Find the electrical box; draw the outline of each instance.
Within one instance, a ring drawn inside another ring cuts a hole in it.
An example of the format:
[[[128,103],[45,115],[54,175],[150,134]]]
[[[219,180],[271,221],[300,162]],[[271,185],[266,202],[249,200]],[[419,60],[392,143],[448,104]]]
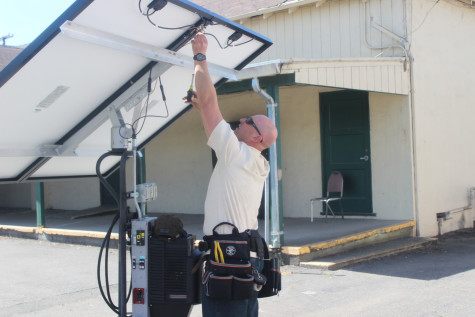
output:
[[[131,246],[132,268],[131,274],[132,282],[132,311],[134,317],[150,317],[148,298],[149,291],[148,284],[148,280],[149,246],[148,248],[149,236],[151,235],[153,226],[156,220],[156,217],[146,217],[140,220],[132,220],[132,237]]]
[[[158,191],[156,183],[145,183],[143,184],[139,184],[136,189],[138,194],[137,199],[138,203],[144,203],[156,199],[158,195]]]

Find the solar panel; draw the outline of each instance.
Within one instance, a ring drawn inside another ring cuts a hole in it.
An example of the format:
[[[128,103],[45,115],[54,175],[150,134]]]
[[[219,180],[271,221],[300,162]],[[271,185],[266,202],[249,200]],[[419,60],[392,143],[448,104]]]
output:
[[[96,160],[111,148],[111,130],[117,111],[127,125],[135,124],[138,149],[142,148],[152,139],[190,108],[182,100],[192,81],[193,63],[190,41],[196,32],[202,31],[207,34],[209,45],[207,57],[213,81],[217,87],[229,79],[236,79],[236,73],[272,44],[271,40],[187,1],[169,0],[142,1],[136,0],[79,0],[74,3],[0,73],[0,125],[3,133],[0,143],[0,182],[4,183],[75,177],[94,177]],[[117,167],[120,157],[110,157],[101,164],[101,172],[106,176]]]

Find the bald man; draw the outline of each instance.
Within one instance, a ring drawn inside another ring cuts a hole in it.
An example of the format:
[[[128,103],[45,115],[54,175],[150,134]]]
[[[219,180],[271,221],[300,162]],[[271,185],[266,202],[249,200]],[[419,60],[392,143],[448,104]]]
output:
[[[230,126],[223,118],[218,103],[216,91],[207,68],[206,55],[208,43],[205,34],[198,33],[191,42],[195,63],[195,81],[196,91],[192,97],[191,104],[200,111],[201,117],[208,140],[208,144],[216,153],[218,160],[209,183],[205,204],[205,216],[203,229],[204,235],[211,235],[213,227],[222,222],[229,222],[233,224],[242,232],[249,229],[258,230],[258,222],[257,218],[265,180],[270,170],[268,161],[261,155],[261,151],[268,148],[276,141],[278,134],[276,127],[269,118],[263,115],[255,115],[240,119],[239,126],[233,131]],[[212,300],[203,295],[202,309],[204,317],[215,316],[258,316],[258,305],[257,298],[258,292],[254,292],[254,298],[243,300]],[[251,264],[255,270],[262,271],[263,261],[251,251]],[[229,226],[219,226],[218,233],[230,233]]]

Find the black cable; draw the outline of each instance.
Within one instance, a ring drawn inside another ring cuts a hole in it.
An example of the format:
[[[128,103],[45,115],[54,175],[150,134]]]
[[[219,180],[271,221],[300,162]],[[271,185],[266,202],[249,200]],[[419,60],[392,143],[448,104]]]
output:
[[[113,227],[118,220],[119,218],[119,213],[117,213],[114,218],[107,232],[100,249],[97,268],[97,279],[100,292],[104,300],[109,307],[116,313],[118,313],[118,307],[114,305],[111,299],[110,298],[110,294],[109,289],[107,284],[108,299],[106,296],[105,296],[101,281],[101,272],[100,274],[102,255],[103,251],[106,244],[110,239],[110,237]]]
[[[119,198],[113,187],[109,184],[100,171],[100,166],[102,162],[106,157],[114,155],[114,153],[110,152],[106,152],[108,153],[103,154],[98,160],[96,164],[96,173],[99,178],[100,181],[106,188],[112,196],[118,205],[119,205]]]
[[[193,24],[191,24],[178,27],[166,27],[155,24],[150,18],[150,16],[154,14],[156,12],[155,10],[151,13],[148,12],[152,10],[151,9],[150,7],[147,11],[147,15],[146,13],[145,15],[150,23],[154,26],[161,29],[170,30],[189,30],[194,28],[198,28]]]
[[[150,10],[147,10],[147,14],[146,12],[145,14],[141,7],[141,2],[143,1],[139,0],[138,5],[140,13],[145,16],[153,15],[156,11],[155,9],[152,13],[149,14],[148,11]]]
[[[117,213],[114,217],[112,222],[110,226],[102,243],[101,248],[99,254],[97,268],[97,280],[99,288],[101,295],[108,306],[112,310],[119,315],[119,309],[113,302],[110,293],[108,273],[108,258],[111,234],[114,226],[120,218],[120,213]],[[117,194],[109,183],[105,179],[100,171],[100,166],[102,162],[106,157],[119,154],[120,153],[111,151],[102,155],[98,160],[96,164],[96,172],[101,182],[106,188],[119,205],[119,199]],[[105,255],[105,272],[107,299],[102,286],[101,279],[101,267],[102,255],[104,251],[104,247],[106,252]],[[130,282],[128,296],[127,294],[126,304],[130,298],[132,291],[132,279]],[[130,251],[130,261],[132,260]]]
[[[235,44],[232,44],[235,42],[228,39],[226,44],[227,45],[223,47],[219,40],[215,35],[211,33],[206,32],[202,34],[209,35],[215,39],[221,49],[226,49],[231,46],[234,46],[232,47],[243,45],[248,43],[254,40],[254,38],[252,38],[244,42],[239,43]]]
[[[146,111],[144,116],[141,116],[135,120],[132,124],[133,127],[137,121],[141,119],[150,118],[168,118],[169,116],[169,112],[166,100],[166,98],[163,86],[161,81],[161,77],[159,75],[160,88],[162,95],[162,99],[164,102],[165,107],[166,111],[166,115],[161,116],[159,115],[148,115],[148,109],[150,93],[147,96],[146,107]],[[144,126],[145,120],[144,120],[141,127],[139,131],[136,132],[137,136],[139,134],[143,127]]]

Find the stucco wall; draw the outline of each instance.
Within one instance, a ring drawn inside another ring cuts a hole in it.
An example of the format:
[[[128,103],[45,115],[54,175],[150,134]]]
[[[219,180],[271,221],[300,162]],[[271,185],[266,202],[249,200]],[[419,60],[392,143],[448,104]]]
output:
[[[370,111],[370,125],[372,176],[373,210],[378,219],[407,220],[414,219],[412,175],[411,143],[410,134],[410,122],[409,117],[410,113],[408,96],[376,93],[369,93]]]
[[[283,203],[284,217],[310,217],[309,199],[316,197],[320,197],[322,192],[321,175],[321,151],[319,101],[319,92],[335,90],[308,86],[294,86],[290,87],[281,87],[280,92],[280,110],[281,130]],[[322,208],[319,204],[315,204],[316,212]]]
[[[434,1],[423,0],[412,2],[413,15],[412,50],[414,57],[414,82],[415,90],[414,99],[415,141],[416,149],[417,205],[419,213],[419,233],[424,236],[437,234],[436,213],[462,207],[467,205],[468,188],[475,186],[475,149],[473,144],[475,109],[475,100],[473,92],[475,85],[475,59],[473,58],[475,33],[475,11],[455,1],[441,1],[432,8]]]
[[[20,184],[0,185],[0,207],[7,208],[26,208],[31,209],[35,208],[34,205],[34,194],[35,196],[34,184],[24,183],[25,184]]]
[[[89,208],[100,206],[100,196],[99,181],[96,179],[76,179],[72,180],[63,180],[44,182],[45,209],[81,210]]]

